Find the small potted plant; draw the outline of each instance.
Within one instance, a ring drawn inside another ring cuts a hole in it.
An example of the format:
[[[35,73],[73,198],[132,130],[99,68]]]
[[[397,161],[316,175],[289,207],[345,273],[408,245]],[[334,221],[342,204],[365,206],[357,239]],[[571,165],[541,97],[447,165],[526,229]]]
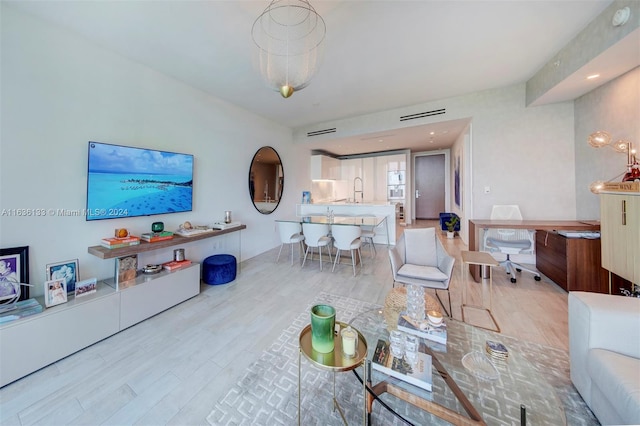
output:
[[[447,229],[447,238],[449,239],[453,239],[455,235],[455,233],[456,227],[459,221],[459,217],[456,215],[452,215],[449,220],[445,222],[445,225]]]

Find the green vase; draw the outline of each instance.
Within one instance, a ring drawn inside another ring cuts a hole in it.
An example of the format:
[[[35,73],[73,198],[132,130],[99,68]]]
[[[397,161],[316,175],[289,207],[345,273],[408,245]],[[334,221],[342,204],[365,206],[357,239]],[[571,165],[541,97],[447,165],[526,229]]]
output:
[[[336,311],[331,305],[314,305],[311,310],[311,336],[312,348],[319,353],[331,353],[334,349],[334,340],[335,318]]]

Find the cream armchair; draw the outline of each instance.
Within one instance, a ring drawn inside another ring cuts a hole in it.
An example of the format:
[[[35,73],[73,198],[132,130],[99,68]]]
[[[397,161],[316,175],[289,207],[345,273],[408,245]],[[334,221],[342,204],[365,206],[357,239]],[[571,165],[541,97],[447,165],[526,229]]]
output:
[[[389,250],[389,254],[394,284],[398,282],[406,285],[418,285],[436,290],[436,295],[447,315],[451,317],[451,302],[449,290],[449,286],[455,259],[447,253],[437,236],[435,228],[419,228],[415,229],[406,229],[394,247]],[[446,290],[449,301],[449,311],[447,311],[438,294],[438,290]]]

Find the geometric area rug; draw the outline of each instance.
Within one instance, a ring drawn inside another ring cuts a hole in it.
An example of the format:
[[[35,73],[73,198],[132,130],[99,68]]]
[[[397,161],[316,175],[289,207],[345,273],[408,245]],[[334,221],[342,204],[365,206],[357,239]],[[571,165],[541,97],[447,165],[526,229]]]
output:
[[[309,309],[313,304],[324,303],[335,306],[337,314],[336,320],[348,322],[358,314],[382,307],[366,302],[321,292],[315,300],[283,331],[279,337],[247,370],[238,381],[214,406],[207,418],[209,425],[294,425],[298,423],[298,340],[300,331],[309,323]],[[519,340],[502,335],[496,335],[503,343],[525,355],[530,362],[552,387],[563,406],[567,425],[586,426],[595,426],[599,424],[572,384],[569,377],[569,361],[567,352],[559,349]],[[333,390],[332,373],[314,367],[302,356],[301,369],[301,425],[343,425],[339,412],[333,409]],[[362,386],[352,372],[336,373],[336,396],[349,424],[362,424],[363,396]],[[402,421],[392,415],[378,403],[374,403],[372,418],[375,425],[405,425]],[[416,424],[449,424],[407,404],[410,416]],[[491,424],[509,425],[514,424],[509,418]]]

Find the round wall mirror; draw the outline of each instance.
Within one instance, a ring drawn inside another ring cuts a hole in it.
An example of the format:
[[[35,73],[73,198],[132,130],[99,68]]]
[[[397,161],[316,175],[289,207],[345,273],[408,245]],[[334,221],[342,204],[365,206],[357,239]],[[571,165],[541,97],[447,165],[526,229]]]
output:
[[[254,156],[251,163],[249,174],[249,190],[251,199],[256,209],[263,214],[269,214],[275,210],[279,204],[282,194],[284,176],[281,159],[276,151],[271,147],[266,146],[259,149]]]

